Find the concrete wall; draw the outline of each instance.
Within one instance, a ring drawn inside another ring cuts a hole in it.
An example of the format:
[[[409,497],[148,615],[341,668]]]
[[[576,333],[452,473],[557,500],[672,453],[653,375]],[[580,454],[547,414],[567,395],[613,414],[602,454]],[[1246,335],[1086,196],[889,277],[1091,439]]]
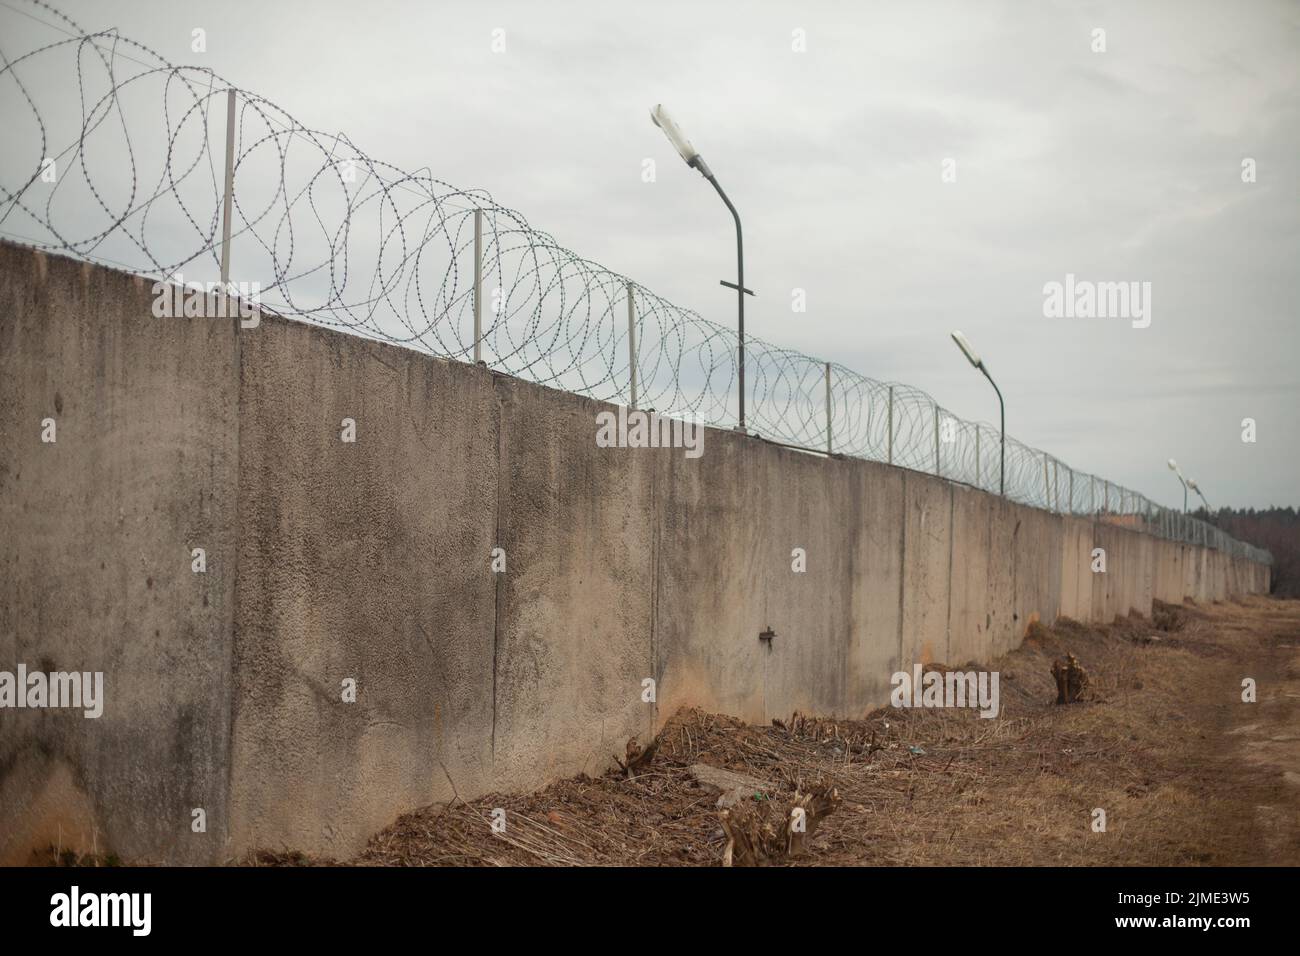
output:
[[[1032,621],[1150,613],[1152,599],[1209,601],[1268,589],[1268,568],[1112,525],[1042,512],[922,474],[857,460],[831,460],[712,429],[697,460],[676,449],[598,449],[595,415],[609,406],[478,369],[272,317],[242,332],[233,320],[153,319],[148,282],[0,244],[0,670],[104,670],[108,703],[97,721],[64,711],[0,709],[0,862],[23,862],[34,846],[93,847],[133,859],[189,863],[229,859],[256,845],[347,855],[401,812],[435,801],[538,786],[565,774],[603,772],[633,734],[645,740],[682,704],[764,721],[796,711],[853,716],[887,703],[890,674],[915,663],[984,661],[1019,644]],[[190,548],[206,548],[207,573],[192,573]],[[40,441],[45,417],[57,420],[57,443]],[[1106,550],[1107,573],[1091,572],[1091,551]],[[343,418],[356,421],[356,442],[340,441]],[[192,830],[193,809],[206,810],[207,832]],[[506,573],[490,568],[495,547],[505,549]],[[344,681],[356,681],[356,703],[343,702]],[[808,570],[792,570],[798,548]],[[658,699],[642,699],[650,678]]]
[[[147,282],[0,243],[0,671],[103,671],[106,700],[101,718],[84,718],[81,710],[0,708],[0,863],[23,862],[31,846],[105,847],[125,857],[163,858],[184,863],[214,859],[227,846],[232,633],[237,543],[238,340],[231,324],[176,321],[159,335]],[[207,573],[191,572],[191,548],[207,552]],[[207,833],[191,832],[192,809],[207,810]],[[53,443],[41,442],[45,418],[54,420]]]
[[[315,846],[330,853],[344,848],[357,827],[381,827],[391,819],[391,807],[453,796],[448,777],[478,792],[492,783],[495,583],[486,563],[496,537],[498,446],[482,437],[497,431],[501,409],[488,374],[467,375],[453,382],[434,361],[286,322],[268,321],[240,335],[238,602],[235,618],[230,820],[233,845]],[[341,703],[344,679],[357,681],[357,703]],[[356,421],[356,443],[341,442],[342,419]]]

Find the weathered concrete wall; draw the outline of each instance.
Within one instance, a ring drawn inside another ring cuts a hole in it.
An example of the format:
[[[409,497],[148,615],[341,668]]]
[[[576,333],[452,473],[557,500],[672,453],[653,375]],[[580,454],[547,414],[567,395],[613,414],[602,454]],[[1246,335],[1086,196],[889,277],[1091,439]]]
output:
[[[683,704],[702,706],[761,721],[793,712],[851,713],[862,700],[880,699],[899,660],[902,547],[903,473],[862,462],[828,461],[795,451],[767,446],[731,432],[710,430],[702,459],[691,461],[678,452],[660,453],[656,479],[655,645],[661,721]],[[795,572],[796,548],[803,552],[807,571]],[[775,634],[768,643],[758,636],[769,629]]]
[[[902,670],[911,670],[915,663],[943,662],[947,659],[953,552],[953,488],[950,482],[915,472],[907,472],[904,478],[903,614]]]
[[[1037,620],[1049,626],[1058,615],[1060,605],[1064,540],[1064,520],[1061,516],[1030,508],[1017,507],[1014,519],[1019,528],[1015,546],[1015,621],[1017,628],[1016,644],[1030,624]]]
[[[459,423],[495,435],[502,460],[497,507],[465,512],[465,520],[491,524],[495,512],[499,546],[505,550],[508,570],[497,579],[494,757],[494,786],[499,789],[530,788],[581,771],[596,775],[609,767],[612,754],[622,755],[627,738],[638,734],[646,742],[653,725],[653,708],[642,701],[642,681],[652,676],[652,519],[653,451],[595,447],[597,402],[549,390],[542,402],[537,387],[503,377],[495,379],[502,426],[493,431],[490,419]],[[442,363],[453,384],[468,375],[491,377],[480,368]],[[481,551],[471,566],[487,569],[487,554]]]
[[[1066,516],[1063,520],[1063,547],[1061,571],[1061,592],[1060,615],[1077,620],[1091,620],[1092,608],[1094,578],[1098,576],[1092,571],[1093,557],[1092,553],[1096,545],[1093,532],[1093,522]]]
[[[988,496],[991,515],[988,586],[985,607],[986,618],[990,621],[988,658],[1006,652],[1019,645],[1028,624],[1021,620],[1016,599],[1017,576],[1024,562],[1021,514],[1024,509],[1000,497]]]
[[[194,862],[215,858],[226,847],[237,498],[237,340],[232,323],[154,320],[148,282],[0,243],[0,670],[103,672],[105,703],[100,718],[85,718],[81,709],[0,709],[0,865],[26,862],[33,846],[107,848],[129,858]],[[192,548],[206,550],[207,572],[191,572]],[[193,809],[207,811],[207,832],[192,832]],[[54,422],[53,442],[42,442],[45,418]]]
[[[966,487],[952,486],[951,560],[949,587],[948,639],[943,661],[956,665],[985,658],[993,642],[990,635],[993,625],[989,598],[991,568],[994,562],[991,541],[994,516],[994,497]]]
[[[41,845],[105,849],[135,859],[195,862],[229,859],[256,845],[347,855],[401,812],[434,801],[537,786],[564,774],[603,772],[633,734],[645,740],[681,705],[697,705],[761,722],[796,711],[853,716],[887,703],[891,674],[915,663],[984,661],[1019,644],[1031,622],[1150,613],[1152,598],[1210,600],[1268,589],[1267,568],[1112,525],[1049,514],[922,474],[858,460],[830,460],[721,430],[708,430],[701,459],[677,449],[598,449],[595,414],[609,406],[468,366],[271,317],[242,332],[233,320],[152,319],[147,282],[0,244],[0,668],[104,670],[107,704],[99,721],[64,712],[0,709],[0,861],[20,862]],[[190,548],[206,548],[207,573],[191,572]],[[57,443],[40,442],[44,417],[57,420]],[[1091,551],[1107,550],[1106,574],[1091,572]],[[207,832],[192,832],[192,809],[206,810]],[[341,441],[343,419],[355,421],[355,442]],[[493,572],[493,548],[504,549],[505,572]]]
[[[264,845],[313,846],[326,853],[354,847],[357,826],[375,829],[391,821],[391,809],[452,796],[451,781],[479,792],[492,781],[496,582],[487,562],[497,534],[498,445],[483,438],[498,431],[500,408],[490,375],[468,367],[453,379],[443,363],[292,323],[270,319],[240,335],[238,603],[235,628],[230,817],[233,847]],[[356,704],[342,703],[343,680],[357,683]],[[356,422],[356,442],[341,441],[343,418]]]

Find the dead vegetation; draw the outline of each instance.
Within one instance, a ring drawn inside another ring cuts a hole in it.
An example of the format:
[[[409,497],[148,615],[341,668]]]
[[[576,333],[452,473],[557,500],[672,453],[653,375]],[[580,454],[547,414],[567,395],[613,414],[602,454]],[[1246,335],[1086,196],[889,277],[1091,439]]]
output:
[[[40,851],[34,851],[28,866],[92,868],[124,866],[123,862],[116,854],[80,853],[74,850],[51,845]]]
[[[625,760],[620,760],[616,755],[613,759],[620,769],[628,779],[634,778],[638,770],[647,765],[652,761],[658,749],[659,739],[654,739],[648,747],[642,747],[634,736],[627,742],[625,750]]]
[[[1089,682],[1087,671],[1073,654],[1067,652],[1065,660],[1052,663],[1051,673],[1056,683],[1057,691],[1056,703],[1060,705],[1079,701]]]
[[[1152,619],[1152,625],[1157,631],[1166,632],[1174,632],[1181,631],[1188,619],[1188,612],[1181,607],[1157,600],[1153,602]]]
[[[723,851],[722,866],[762,866],[776,864],[803,855],[821,823],[838,808],[841,801],[836,788],[827,784],[822,784],[805,793],[797,789],[787,808],[776,811],[773,801],[754,803],[740,802],[732,809],[722,809],[719,815],[727,843]]]
[[[1063,619],[1050,628],[1035,625],[1022,647],[989,665],[1001,673],[1001,718],[980,719],[974,709],[881,709],[858,721],[796,715],[762,727],[692,709],[677,713],[648,748],[630,745],[622,769],[599,778],[575,777],[529,794],[499,794],[410,813],[374,837],[355,865],[719,865],[729,859],[736,865],[1188,865],[1300,863],[1299,790],[1284,767],[1294,758],[1295,699],[1300,697],[1300,603],[1255,598],[1243,604],[1155,609],[1154,620],[1130,617],[1103,628]],[[1069,660],[1089,677],[1070,707],[1055,706],[1062,687],[1051,666],[1063,658],[1069,696]],[[1244,674],[1272,690],[1253,706],[1239,700]],[[1107,833],[1091,832],[1093,808],[1106,809]],[[505,809],[505,830],[493,831],[493,809]],[[246,861],[299,864],[301,855]]]

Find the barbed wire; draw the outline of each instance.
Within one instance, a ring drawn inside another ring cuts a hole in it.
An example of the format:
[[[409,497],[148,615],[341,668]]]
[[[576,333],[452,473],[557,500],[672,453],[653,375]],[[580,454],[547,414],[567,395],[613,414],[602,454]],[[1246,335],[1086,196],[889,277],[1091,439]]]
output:
[[[738,338],[735,331],[673,304],[629,278],[579,256],[480,189],[460,190],[423,169],[410,173],[370,155],[344,135],[310,128],[268,98],[229,83],[209,69],[177,65],[112,29],[89,34],[45,0],[22,0],[26,10],[1,1],[0,6],[57,32],[58,38],[12,57],[0,42],[0,111],[7,133],[0,151],[0,232],[41,249],[108,263],[155,278],[203,282],[221,278],[227,97],[235,95],[230,282],[260,287],[259,302],[283,315],[464,362],[475,359],[475,276],[482,276],[480,355],[488,366],[524,379],[621,405],[632,402],[630,334],[634,336],[639,407],[717,427],[735,425]],[[962,420],[911,386],[874,380],[846,367],[748,336],[745,343],[750,427],[762,437],[800,447],[890,463],[995,492],[999,489],[999,431],[991,425]],[[1256,560],[1271,561],[1267,552],[1007,437],[1004,494],[1014,501],[1067,514],[1098,516]],[[474,257],[477,219],[482,256]]]

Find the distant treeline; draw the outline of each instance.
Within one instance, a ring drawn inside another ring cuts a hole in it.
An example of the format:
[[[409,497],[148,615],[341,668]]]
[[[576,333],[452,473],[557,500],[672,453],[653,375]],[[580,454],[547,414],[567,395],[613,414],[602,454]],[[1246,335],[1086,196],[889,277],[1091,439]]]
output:
[[[1196,511],[1195,516],[1215,525],[1238,539],[1271,551],[1274,561],[1272,572],[1272,594],[1281,597],[1300,598],[1300,515],[1294,507],[1272,507],[1261,509],[1242,509],[1222,508],[1211,514],[1202,509]]]

